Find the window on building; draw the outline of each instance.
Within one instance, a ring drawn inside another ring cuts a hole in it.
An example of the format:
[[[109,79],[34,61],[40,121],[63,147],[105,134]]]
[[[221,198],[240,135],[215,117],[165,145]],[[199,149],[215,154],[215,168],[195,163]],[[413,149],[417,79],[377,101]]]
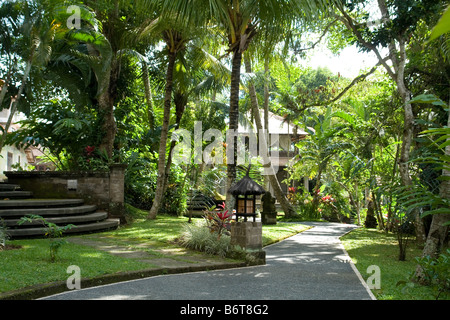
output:
[[[10,152],[8,152],[7,155],[7,171],[11,171],[12,167],[13,158],[13,154]]]

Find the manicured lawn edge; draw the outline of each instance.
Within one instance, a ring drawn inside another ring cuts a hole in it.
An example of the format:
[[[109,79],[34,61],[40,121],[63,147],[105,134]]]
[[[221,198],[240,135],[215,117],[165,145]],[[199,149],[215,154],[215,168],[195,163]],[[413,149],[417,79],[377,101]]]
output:
[[[421,255],[423,249],[415,243],[414,239],[411,239],[407,249],[406,261],[399,261],[398,256],[399,250],[397,240],[395,234],[383,232],[375,229],[358,228],[348,233],[340,238],[342,245],[363,278],[365,283],[374,272],[367,269],[371,266],[375,266],[379,267],[381,288],[371,290],[378,300],[435,300],[431,287],[416,285],[410,288],[396,284],[400,281],[408,281],[415,270],[417,265],[415,258]]]

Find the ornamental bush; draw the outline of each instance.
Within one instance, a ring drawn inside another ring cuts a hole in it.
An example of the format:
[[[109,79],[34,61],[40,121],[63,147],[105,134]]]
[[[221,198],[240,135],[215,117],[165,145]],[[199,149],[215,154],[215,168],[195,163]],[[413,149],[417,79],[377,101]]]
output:
[[[186,223],[180,239],[180,242],[184,247],[203,252],[213,255],[218,255],[224,258],[231,249],[231,240],[230,236],[224,234],[220,237],[217,236],[217,233],[213,232],[209,229],[205,220],[195,220],[191,223]]]

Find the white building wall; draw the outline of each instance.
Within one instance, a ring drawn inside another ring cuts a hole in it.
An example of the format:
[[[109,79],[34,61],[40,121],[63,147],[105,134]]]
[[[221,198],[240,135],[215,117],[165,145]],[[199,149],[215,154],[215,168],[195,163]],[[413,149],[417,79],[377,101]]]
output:
[[[1,153],[0,158],[0,180],[3,181],[7,178],[6,177],[3,172],[6,171],[13,171],[18,170],[11,166],[17,166],[18,163],[21,168],[25,169],[28,167],[28,163],[27,159],[26,154],[23,150],[18,149],[13,146],[4,146]],[[10,159],[8,162],[8,153],[10,155]]]
[[[6,177],[3,172],[5,171],[16,170],[11,166],[17,166],[18,163],[22,169],[27,169],[28,165],[27,157],[25,151],[14,146],[5,145],[2,149],[0,156],[0,181],[5,181]],[[17,129],[17,125],[13,124],[25,118],[24,117],[23,114],[16,113],[13,117],[11,126],[8,131],[11,132]],[[9,109],[4,109],[0,111],[0,124],[4,128],[8,119],[9,115]],[[8,154],[10,154],[9,161],[8,160]]]

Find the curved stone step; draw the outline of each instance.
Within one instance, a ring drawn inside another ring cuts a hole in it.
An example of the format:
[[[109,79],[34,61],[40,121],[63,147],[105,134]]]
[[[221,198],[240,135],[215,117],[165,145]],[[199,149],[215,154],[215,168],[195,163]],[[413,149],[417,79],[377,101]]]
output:
[[[9,198],[28,198],[32,197],[33,193],[29,191],[0,191],[0,199]]]
[[[32,199],[28,200],[0,200],[0,209],[13,208],[41,208],[52,207],[73,206],[82,205],[85,201],[82,199]]]
[[[64,232],[64,234],[70,234],[83,233],[103,231],[116,228],[120,225],[120,219],[107,219],[102,221],[84,224],[79,224]],[[9,229],[8,228],[7,232],[9,236],[13,238],[22,237],[39,236],[43,236],[46,231],[46,227],[34,228]]]
[[[0,183],[0,191],[12,191],[20,189],[20,186],[16,184]]]
[[[48,217],[64,215],[70,215],[83,214],[93,212],[98,208],[94,205],[82,205],[74,207],[60,207],[38,208],[31,208],[9,209],[0,209],[0,218],[7,219],[11,217],[21,217],[27,215],[33,214],[35,215],[39,215],[45,218]]]
[[[101,221],[107,219],[109,213],[100,211],[102,212],[96,212],[85,214],[70,216],[55,217],[45,218],[46,221],[61,226],[69,224],[86,223]],[[31,226],[43,226],[42,221],[38,220],[34,220],[31,222],[27,222],[19,225],[18,223],[21,219],[7,219],[9,220],[4,220],[4,224],[9,228],[15,228],[13,227],[22,228],[27,228]]]

